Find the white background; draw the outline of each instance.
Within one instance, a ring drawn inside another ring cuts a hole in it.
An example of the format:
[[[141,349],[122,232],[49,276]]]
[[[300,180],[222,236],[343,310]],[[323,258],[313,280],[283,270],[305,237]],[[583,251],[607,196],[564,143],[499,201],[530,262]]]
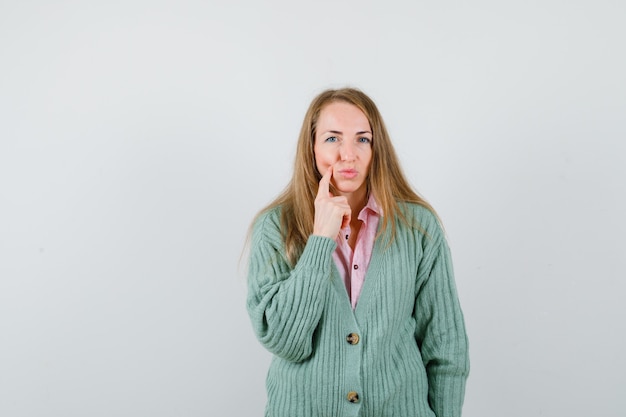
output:
[[[1,1],[0,11],[0,415],[4,417],[47,416],[261,416],[265,400],[264,378],[270,358],[253,336],[245,308],[245,269],[240,258],[248,226],[254,214],[283,188],[290,177],[297,135],[309,101],[325,87],[356,86],[368,93],[380,107],[411,183],[435,206],[444,221],[454,257],[457,283],[470,337],[472,366],[464,410],[465,417],[622,416],[626,407],[625,265],[626,93],[626,7],[623,1],[333,1]]]

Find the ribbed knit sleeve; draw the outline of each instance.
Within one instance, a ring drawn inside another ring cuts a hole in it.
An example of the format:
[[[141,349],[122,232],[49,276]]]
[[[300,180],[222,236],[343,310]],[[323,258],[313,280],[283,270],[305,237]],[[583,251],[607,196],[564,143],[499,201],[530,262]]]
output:
[[[424,240],[424,255],[420,264],[418,276],[419,289],[415,305],[416,337],[427,373],[429,389],[428,397],[430,405],[437,417],[461,417],[466,381],[469,371],[469,361],[468,344],[462,311],[458,300],[449,248],[443,234],[438,226],[430,225]]]
[[[295,267],[290,267],[286,259],[283,246],[277,209],[261,216],[253,228],[249,261],[247,306],[253,328],[260,342],[271,352],[279,357],[292,362],[299,362],[308,359],[313,351],[313,335],[322,315],[326,293],[329,289],[332,263],[332,253],[337,245],[332,239],[316,236],[310,237]]]

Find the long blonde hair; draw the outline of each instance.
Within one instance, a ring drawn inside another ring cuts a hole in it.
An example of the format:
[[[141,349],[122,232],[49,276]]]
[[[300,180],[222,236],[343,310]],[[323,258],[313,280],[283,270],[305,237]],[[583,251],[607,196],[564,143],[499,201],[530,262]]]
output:
[[[353,88],[327,89],[313,99],[305,115],[298,140],[292,179],[280,195],[266,207],[260,211],[258,215],[276,207],[281,207],[281,222],[283,239],[287,256],[290,263],[294,266],[313,230],[314,218],[314,204],[321,176],[317,169],[313,149],[318,118],[322,109],[330,103],[339,101],[354,105],[362,111],[369,121],[373,136],[372,147],[372,158],[367,181],[368,191],[374,195],[383,215],[379,235],[391,228],[390,243],[396,235],[396,217],[408,224],[408,220],[400,209],[400,203],[415,203],[423,206],[435,213],[434,209],[411,187],[402,170],[381,115],[374,102],[360,90]]]

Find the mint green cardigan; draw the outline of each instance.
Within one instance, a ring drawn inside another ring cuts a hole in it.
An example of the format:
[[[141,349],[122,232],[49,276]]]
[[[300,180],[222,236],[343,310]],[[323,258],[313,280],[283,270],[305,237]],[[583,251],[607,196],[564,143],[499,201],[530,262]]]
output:
[[[363,288],[356,309],[352,309],[345,286],[331,256],[337,244],[332,239],[310,235],[302,254],[294,268],[287,263],[280,231],[280,208],[261,214],[253,226],[249,264],[247,307],[254,331],[260,342],[274,355],[267,377],[266,417],[332,417],[339,416],[386,417],[460,417],[469,370],[468,341],[454,281],[450,254],[444,235],[436,218],[428,209],[408,203],[404,211],[413,227],[397,220],[397,235],[389,247],[383,235],[376,240]]]

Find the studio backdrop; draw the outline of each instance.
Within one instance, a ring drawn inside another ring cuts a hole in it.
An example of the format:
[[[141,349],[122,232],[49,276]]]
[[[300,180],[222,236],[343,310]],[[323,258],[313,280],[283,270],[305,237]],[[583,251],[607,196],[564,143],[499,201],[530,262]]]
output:
[[[408,179],[440,214],[451,247],[458,290],[470,338],[471,366],[463,415],[469,417],[622,417],[626,408],[625,312],[626,222],[626,60],[624,52],[626,3],[618,1],[325,1],[58,1],[26,0],[0,3],[0,415],[4,417],[99,417],[262,416],[265,402],[265,376],[271,357],[255,339],[246,311],[245,241],[253,216],[289,182],[300,125],[310,100],[324,88],[350,86],[360,88],[375,100],[384,118]]]

